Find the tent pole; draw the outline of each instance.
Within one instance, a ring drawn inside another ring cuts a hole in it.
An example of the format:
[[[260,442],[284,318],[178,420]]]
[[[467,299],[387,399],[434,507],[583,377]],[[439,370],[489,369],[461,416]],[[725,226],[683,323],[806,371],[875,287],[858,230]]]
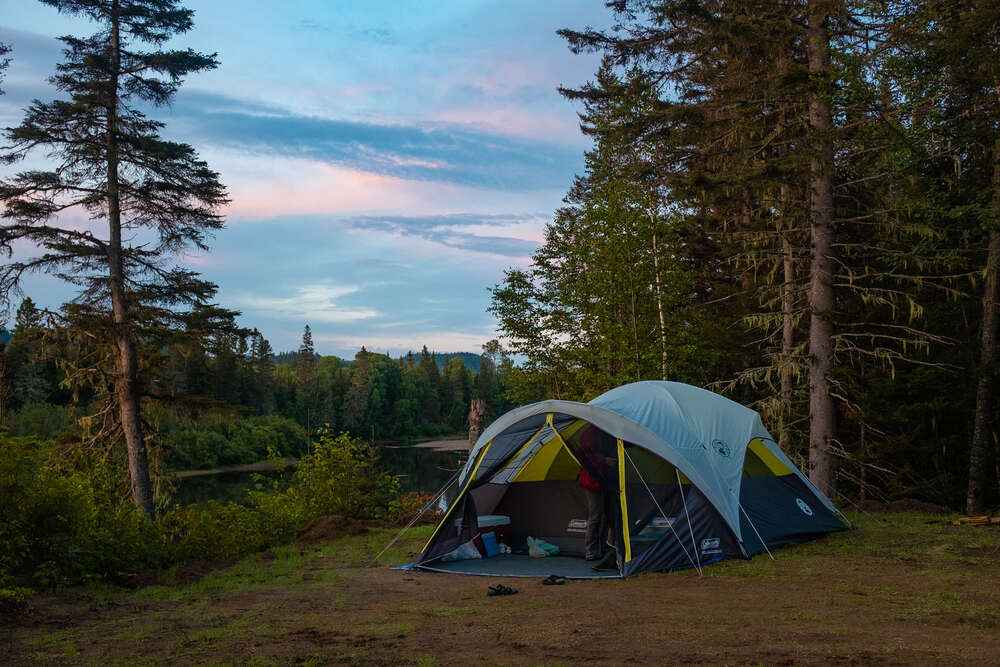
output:
[[[687,521],[689,527],[689,531],[692,541],[692,546],[700,570],[700,557],[698,553],[697,543],[693,534],[693,530],[687,505],[685,496],[683,492],[683,488],[678,469],[675,466],[675,472],[679,490],[684,508]]]
[[[670,519],[665,513],[640,472],[627,450],[623,450],[625,455],[633,467],[660,513],[667,522],[668,527],[675,537],[687,557],[700,576],[704,576],[700,567],[691,556],[673,527]]]
[[[435,503],[442,497],[445,492],[452,484],[461,472],[461,467],[445,484],[433,498],[422,508],[418,512],[411,520],[390,542],[374,559],[377,563],[378,558],[382,556],[394,543],[400,539],[405,532],[414,525],[417,520]]]
[[[738,502],[738,505],[760,541],[771,560],[775,560],[775,559],[769,549],[759,532],[754,525],[745,509]]]

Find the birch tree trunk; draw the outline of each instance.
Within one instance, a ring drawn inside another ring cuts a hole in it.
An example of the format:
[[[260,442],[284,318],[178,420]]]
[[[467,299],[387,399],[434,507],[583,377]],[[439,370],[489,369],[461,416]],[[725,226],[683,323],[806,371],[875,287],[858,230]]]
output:
[[[833,176],[833,156],[831,130],[831,103],[827,93],[829,84],[821,85],[830,74],[829,38],[826,3],[820,0],[811,0],[808,9],[808,57],[809,71],[815,81],[809,107],[810,130],[813,136],[813,156],[811,162],[811,226],[809,351],[810,357],[810,421],[809,478],[826,495],[832,495],[834,486],[834,461],[830,449],[835,436],[836,416],[830,385],[830,375],[833,359],[833,330],[832,317],[835,308],[833,246],[834,241],[832,180]]]
[[[666,325],[662,299],[662,290],[656,234],[655,231],[652,235],[652,245],[654,269],[655,291],[659,322],[661,353],[661,363],[662,381],[668,381],[668,365],[667,344]],[[651,215],[651,222],[655,222],[655,218]]]

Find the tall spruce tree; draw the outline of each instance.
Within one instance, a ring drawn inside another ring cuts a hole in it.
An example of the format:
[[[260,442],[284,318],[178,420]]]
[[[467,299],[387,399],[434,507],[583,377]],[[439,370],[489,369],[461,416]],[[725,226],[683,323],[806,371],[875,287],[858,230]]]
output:
[[[50,169],[24,171],[0,184],[5,224],[0,229],[0,246],[11,256],[13,243],[28,242],[44,251],[34,258],[9,261],[0,271],[0,295],[7,297],[18,290],[23,276],[34,271],[53,274],[81,288],[78,300],[91,304],[109,319],[116,348],[114,390],[121,435],[126,443],[133,500],[152,517],[154,508],[140,408],[143,393],[136,350],[135,312],[139,309],[173,310],[203,304],[213,295],[215,286],[175,263],[178,253],[191,246],[205,250],[208,234],[224,226],[219,210],[229,200],[217,174],[188,145],[165,140],[159,135],[164,123],[148,118],[139,108],[169,104],[186,75],[218,66],[217,57],[188,50],[159,49],[168,40],[191,29],[193,12],[173,0],[42,0],[62,13],[87,18],[98,25],[98,32],[86,38],[63,36],[65,58],[50,81],[69,98],[31,104],[21,124],[4,132],[10,145],[4,159],[12,163],[41,148],[54,163]],[[91,228],[82,230],[71,219],[75,211],[89,215]]]
[[[9,54],[11,50],[10,46],[0,41],[0,84],[2,84],[5,77],[5,71],[9,65],[10,59],[7,54]],[[4,94],[3,88],[0,88],[0,95]]]
[[[317,383],[316,358],[311,329],[307,323],[304,328],[303,334],[295,366],[295,384],[300,397],[304,413],[303,422],[308,432],[311,433],[316,412],[318,395],[317,394]]]

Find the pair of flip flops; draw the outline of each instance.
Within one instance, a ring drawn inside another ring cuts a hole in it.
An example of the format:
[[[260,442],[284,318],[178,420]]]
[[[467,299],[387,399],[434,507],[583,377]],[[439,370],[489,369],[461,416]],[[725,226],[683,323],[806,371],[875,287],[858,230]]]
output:
[[[552,574],[546,578],[542,580],[542,585],[562,585],[566,583],[566,578],[564,577]]]
[[[512,588],[501,584],[497,584],[497,585],[489,587],[488,592],[488,596],[493,596],[510,595],[518,593],[517,589]]]

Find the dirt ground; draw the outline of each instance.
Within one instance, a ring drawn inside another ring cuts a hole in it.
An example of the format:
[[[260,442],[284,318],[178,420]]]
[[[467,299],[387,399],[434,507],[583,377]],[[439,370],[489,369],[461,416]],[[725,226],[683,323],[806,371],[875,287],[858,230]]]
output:
[[[1000,656],[1000,526],[949,526],[941,516],[911,514],[857,515],[857,529],[775,552],[775,561],[764,557],[707,566],[701,578],[694,571],[644,575],[622,581],[571,581],[562,586],[544,586],[536,579],[490,578],[391,570],[385,564],[404,562],[419,550],[431,528],[417,528],[375,566],[371,560],[394,535],[391,529],[379,528],[323,544],[282,547],[214,571],[191,583],[187,573],[163,573],[159,583],[132,590],[111,586],[91,586],[32,598],[32,613],[0,629],[0,664],[444,664],[947,664],[999,664]],[[520,590],[515,596],[487,597],[487,586],[501,582]]]

